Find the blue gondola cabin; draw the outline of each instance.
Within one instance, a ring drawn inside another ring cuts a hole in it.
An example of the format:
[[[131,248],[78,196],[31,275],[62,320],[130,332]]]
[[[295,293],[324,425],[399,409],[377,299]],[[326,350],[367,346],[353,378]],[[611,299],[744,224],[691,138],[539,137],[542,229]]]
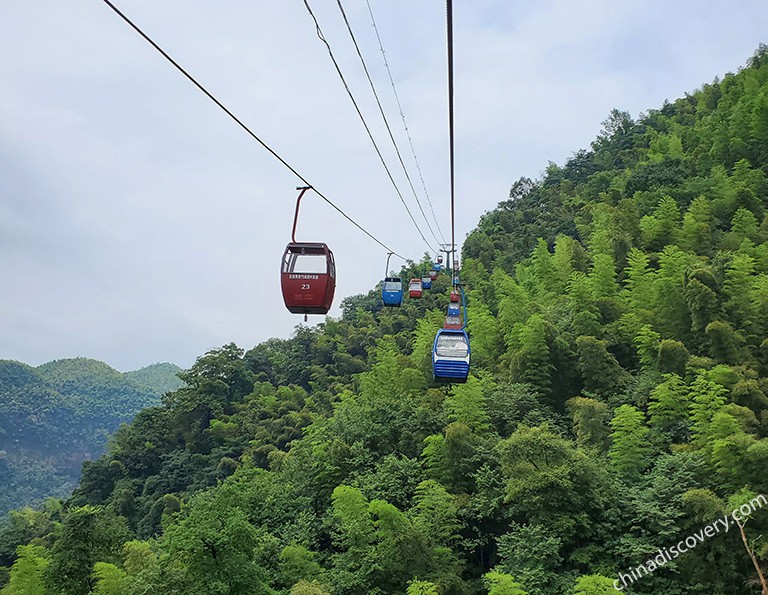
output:
[[[382,300],[385,306],[399,307],[402,303],[403,297],[402,279],[398,277],[386,277],[382,284]]]
[[[459,329],[455,330],[446,328],[438,330],[433,346],[433,375],[436,380],[461,383],[466,382],[469,373],[470,359],[470,349],[469,338],[466,331]]]

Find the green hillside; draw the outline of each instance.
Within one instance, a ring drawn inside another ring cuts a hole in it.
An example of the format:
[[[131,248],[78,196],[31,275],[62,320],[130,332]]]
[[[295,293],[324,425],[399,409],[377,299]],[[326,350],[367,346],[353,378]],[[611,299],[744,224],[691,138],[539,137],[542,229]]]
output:
[[[431,344],[444,316],[449,279],[443,274],[423,300],[407,300],[400,309],[383,309],[377,291],[343,300],[343,316],[243,351],[232,343],[206,354],[180,376],[185,384],[116,432],[104,457],[84,464],[81,482],[68,502],[12,513],[0,536],[0,565],[7,565],[10,582],[3,593],[97,593],[341,595],[430,594],[605,595],[617,591],[652,595],[746,595],[761,592],[759,570],[768,566],[768,452],[768,51],[761,47],[745,68],[638,118],[614,110],[596,141],[562,165],[551,164],[541,179],[516,181],[507,200],[485,215],[463,245],[461,276],[468,292],[473,364],[469,382],[451,387],[433,384],[430,365]],[[51,399],[23,367],[10,376],[29,383],[41,408]],[[418,263],[400,274],[407,278],[427,264]],[[738,521],[722,517],[743,504]],[[709,524],[719,517],[725,527],[715,532]]]
[[[142,387],[146,388],[159,395],[179,388],[184,384],[176,375],[183,370],[178,366],[167,362],[153,364],[137,370],[124,373],[123,377]]]
[[[78,358],[54,361],[35,368],[13,361],[0,361],[0,480],[0,514],[4,515],[9,509],[38,502],[49,496],[67,497],[78,482],[83,461],[99,457],[104,451],[108,437],[124,422],[130,421],[137,412],[146,407],[158,404],[163,393],[182,384],[175,375],[179,369],[171,364],[159,364],[124,374],[99,361]]]

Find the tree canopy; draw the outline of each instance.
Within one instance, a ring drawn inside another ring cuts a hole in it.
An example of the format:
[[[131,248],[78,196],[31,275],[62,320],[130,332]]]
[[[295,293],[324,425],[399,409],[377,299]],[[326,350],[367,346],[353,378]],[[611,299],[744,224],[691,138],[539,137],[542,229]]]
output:
[[[342,316],[245,350],[231,343],[206,353],[179,376],[184,384],[116,430],[103,457],[84,464],[81,481],[70,498],[12,512],[0,532],[1,593],[225,593],[377,595],[393,594],[598,595],[614,592],[615,579],[768,489],[768,163],[768,54],[763,46],[745,68],[637,118],[614,109],[597,139],[562,165],[551,164],[540,179],[514,182],[508,199],[483,217],[463,245],[461,279],[467,290],[474,361],[469,381],[463,386],[436,385],[430,374],[430,348],[447,302],[450,278],[442,274],[421,300],[406,300],[400,309],[384,308],[376,291],[344,299]],[[632,584],[633,594],[756,594],[768,554],[768,511],[756,510],[737,527],[713,537]],[[4,395],[32,394],[39,412],[73,400],[65,365],[36,370],[15,363],[0,379]],[[401,277],[417,276],[430,262],[425,259],[402,268]],[[21,407],[16,396],[0,413]],[[0,477],[9,467],[0,456]]]

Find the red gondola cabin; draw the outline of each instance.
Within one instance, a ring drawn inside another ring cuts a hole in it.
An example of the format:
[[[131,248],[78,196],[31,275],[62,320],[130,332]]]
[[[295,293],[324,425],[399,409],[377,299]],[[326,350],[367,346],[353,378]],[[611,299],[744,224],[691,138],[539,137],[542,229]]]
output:
[[[409,297],[414,298],[422,298],[422,280],[419,278],[412,278],[409,283]]]
[[[449,315],[445,317],[444,329],[455,330],[462,330],[463,326],[461,318],[458,316],[453,316]]]
[[[326,314],[332,306],[336,283],[336,272],[333,254],[325,243],[288,243],[283,258],[281,273],[281,284],[284,303],[290,312],[301,314]]]

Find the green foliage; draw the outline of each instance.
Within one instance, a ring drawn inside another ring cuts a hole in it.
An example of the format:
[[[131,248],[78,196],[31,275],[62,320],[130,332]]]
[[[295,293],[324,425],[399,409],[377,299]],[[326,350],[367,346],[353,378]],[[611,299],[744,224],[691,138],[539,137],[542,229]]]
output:
[[[652,285],[653,277],[652,273],[649,268],[649,257],[646,253],[634,247],[629,253],[627,261],[627,266],[625,270],[624,294],[628,303],[633,311],[641,311],[646,309],[650,306],[653,295]]]
[[[426,581],[422,581],[414,580],[409,583],[406,593],[406,595],[439,595],[436,584]]]
[[[579,577],[574,586],[573,595],[612,595],[617,591],[614,587],[614,579],[600,575],[595,574],[586,576]]]
[[[121,595],[128,593],[127,586],[127,574],[117,566],[104,562],[97,562],[94,566],[94,570],[93,575],[96,582],[94,587],[92,593],[99,595]]]
[[[634,343],[637,350],[639,360],[642,366],[647,369],[654,369],[657,367],[659,350],[661,342],[661,336],[653,330],[651,326],[646,324],[641,327],[635,338]]]
[[[415,522],[429,534],[435,537],[442,542],[449,542],[455,539],[460,526],[458,519],[458,507],[455,498],[449,494],[441,484],[433,480],[428,480],[423,482],[417,487],[415,495]]]
[[[611,445],[609,453],[612,464],[616,471],[629,477],[635,477],[640,474],[647,465],[649,460],[650,449],[647,441],[648,429],[645,424],[645,417],[643,413],[633,406],[626,404],[616,409],[614,416],[610,423],[612,431],[611,436]]]
[[[683,218],[680,240],[680,246],[688,252],[704,256],[710,256],[712,252],[714,224],[715,220],[712,203],[706,196],[698,196],[691,203]]]
[[[607,350],[608,342],[589,336],[579,336],[576,341],[578,356],[578,367],[584,382],[585,390],[607,399],[615,396],[622,391],[629,381],[629,375],[621,366],[615,357]]]
[[[551,361],[550,349],[547,338],[548,330],[547,324],[540,315],[535,314],[523,325],[519,325],[516,329],[518,348],[513,357],[512,370],[512,376],[515,381],[528,384],[542,394],[548,395],[551,389],[554,367]]]
[[[663,374],[672,373],[682,376],[685,374],[687,364],[690,358],[690,354],[684,344],[678,341],[666,339],[660,342],[658,354],[657,363],[658,370]]]
[[[688,397],[690,404],[690,419],[694,444],[703,445],[706,441],[706,437],[709,426],[716,413],[722,408],[726,401],[725,397],[726,391],[723,387],[707,379],[705,375],[700,374],[690,386]]]
[[[183,370],[174,364],[168,363],[156,363],[137,370],[124,373],[123,376],[138,385],[149,389],[160,397],[167,392],[179,389],[183,386],[183,381],[177,376]]]
[[[91,575],[96,561],[117,562],[121,546],[130,535],[124,518],[115,516],[111,511],[91,506],[86,506],[71,510],[63,522],[61,532],[50,553],[50,564],[46,570],[46,581],[55,592],[74,595],[87,595],[102,577]]]
[[[692,330],[699,334],[714,320],[718,313],[719,302],[718,285],[716,280],[711,272],[705,269],[699,269],[688,277],[684,291],[685,299],[691,315]]]
[[[108,435],[116,430],[121,423],[128,422],[143,408],[159,403],[160,392],[156,387],[157,378],[147,377],[140,383],[130,376],[144,371],[123,374],[98,361],[80,358],[51,362],[35,368],[16,362],[0,360],[0,477],[3,487],[0,491],[0,516],[12,508],[37,503],[50,496],[63,497],[69,494],[79,478],[81,463],[104,452]],[[164,374],[170,364],[159,364]]]
[[[483,576],[483,582],[487,589],[489,595],[527,595],[527,592],[521,589],[519,584],[510,575],[496,571],[492,571]]]
[[[768,193],[768,52],[762,47],[746,67],[637,119],[613,109],[597,139],[562,165],[550,164],[540,180],[520,179],[499,207],[483,216],[462,247],[462,279],[469,301],[472,371],[467,384],[448,386],[432,382],[431,346],[445,314],[450,278],[442,274],[421,300],[406,300],[400,308],[384,308],[376,291],[343,299],[341,318],[298,328],[290,339],[271,339],[247,351],[231,343],[204,355],[179,377],[184,386],[162,385],[167,365],[123,375],[89,359],[57,362],[36,369],[13,362],[0,363],[0,483],[28,496],[44,493],[58,467],[34,449],[54,447],[78,465],[87,446],[96,453],[118,422],[105,456],[85,463],[79,485],[67,504],[50,499],[40,508],[15,510],[0,527],[0,579],[9,581],[3,592],[206,594],[210,593],[387,595],[396,593],[580,595],[612,593],[614,573],[655,557],[661,544],[676,544],[745,499],[768,491],[768,225],[764,203]],[[709,540],[631,587],[637,593],[730,595],[753,585],[754,566],[735,531]],[[763,567],[768,559],[768,519],[757,509],[747,522],[748,542]],[[406,278],[422,274],[430,258],[394,272]],[[137,405],[154,404],[134,416]]]
[[[485,377],[481,380],[476,377],[470,377],[465,384],[454,386],[445,401],[445,406],[449,420],[466,424],[473,432],[483,432],[489,429],[489,420],[487,410],[485,394],[495,389],[491,378]]]
[[[341,548],[349,550],[365,547],[370,541],[373,531],[373,525],[369,517],[368,502],[359,490],[346,486],[338,486],[334,491],[332,497],[332,516],[336,530],[336,544]]]
[[[671,196],[663,195],[652,214],[646,215],[641,221],[640,225],[643,237],[644,246],[651,251],[657,251],[662,249],[666,245],[675,243],[678,238],[679,230],[679,220],[680,216],[678,204]]]
[[[322,584],[316,581],[310,581],[302,580],[295,584],[291,589],[289,595],[331,595],[331,592]]]
[[[11,568],[8,583],[0,592],[4,595],[36,595],[45,593],[45,587],[44,578],[49,562],[45,548],[34,545],[27,545],[18,547],[18,557]]]
[[[134,576],[144,572],[153,570],[157,564],[157,557],[152,548],[152,544],[148,542],[144,542],[136,540],[126,542],[123,546],[122,551],[124,559],[123,567],[129,575]]]
[[[576,436],[578,444],[585,447],[594,447],[602,451],[607,449],[609,442],[609,432],[608,423],[612,417],[609,407],[604,403],[591,398],[575,397],[566,402],[573,422],[573,430]]]
[[[550,534],[544,526],[530,524],[524,526],[514,527],[513,531],[501,537],[499,541],[499,554],[501,558],[500,568],[504,570],[510,578],[514,575],[530,594],[542,594],[560,590],[560,579],[556,570],[561,560],[559,551],[561,546],[561,539]],[[515,585],[507,580],[507,588]]]
[[[680,376],[671,373],[664,376],[664,381],[656,386],[651,393],[648,406],[649,422],[650,427],[660,432],[671,440],[680,440],[687,434],[687,427],[689,404],[689,394]]]

